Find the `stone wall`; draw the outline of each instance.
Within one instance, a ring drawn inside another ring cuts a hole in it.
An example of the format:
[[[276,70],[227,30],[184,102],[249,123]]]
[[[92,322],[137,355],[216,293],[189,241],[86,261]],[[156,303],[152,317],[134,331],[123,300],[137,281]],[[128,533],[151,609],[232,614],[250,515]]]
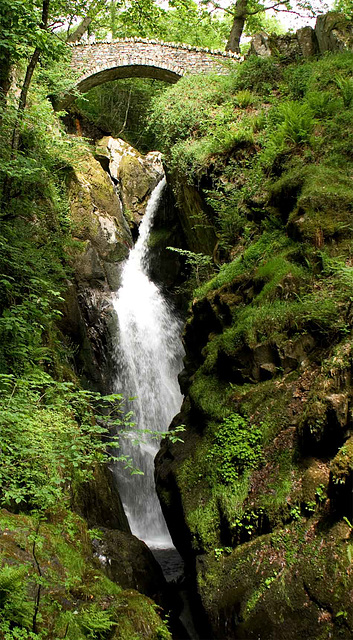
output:
[[[294,34],[286,34],[278,36],[261,32],[255,35],[252,40],[250,46],[249,55],[256,55],[262,57],[277,56],[284,62],[291,62],[299,58],[307,58],[312,56],[325,54],[327,52],[337,52],[347,50],[353,50],[353,23],[341,13],[333,11],[317,17],[315,28],[308,26],[301,28]]]

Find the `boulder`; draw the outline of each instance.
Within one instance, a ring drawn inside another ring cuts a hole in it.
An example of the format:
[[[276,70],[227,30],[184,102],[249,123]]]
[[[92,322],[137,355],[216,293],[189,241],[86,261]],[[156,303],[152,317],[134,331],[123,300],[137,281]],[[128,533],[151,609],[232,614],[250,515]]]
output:
[[[304,58],[308,58],[313,56],[318,53],[318,44],[316,35],[314,29],[308,25],[297,30],[296,35],[301,53]]]
[[[334,11],[327,13],[327,14],[318,16],[315,28],[315,33],[317,38],[319,51],[321,54],[327,51],[335,52],[342,51],[346,49],[353,50],[353,23],[344,14]]]
[[[255,55],[259,57],[270,57],[272,54],[269,42],[269,36],[265,32],[261,32],[254,35],[251,41],[249,50],[248,55]]]
[[[89,284],[91,267],[94,280],[97,276],[97,267],[100,272],[99,277],[103,278],[105,262],[112,263],[123,260],[127,256],[129,248],[132,244],[131,234],[122,212],[120,201],[108,176],[99,163],[91,154],[87,153],[80,161],[79,166],[75,167],[69,179],[69,193],[71,217],[73,228],[73,235],[85,244],[81,244],[81,257],[76,249],[74,259],[76,273],[79,280],[85,279]],[[85,273],[81,272],[80,265]]]

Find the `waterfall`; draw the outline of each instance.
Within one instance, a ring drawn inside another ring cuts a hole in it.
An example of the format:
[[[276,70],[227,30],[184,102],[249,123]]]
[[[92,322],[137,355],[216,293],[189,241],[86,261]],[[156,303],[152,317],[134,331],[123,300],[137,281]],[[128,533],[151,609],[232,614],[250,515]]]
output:
[[[154,217],[166,182],[164,178],[153,190],[140,226],[138,239],[123,267],[121,285],[113,300],[118,319],[118,334],[117,359],[119,372],[114,389],[127,398],[133,396],[135,400],[127,407],[132,409],[137,430],[148,429],[154,431],[166,431],[172,419],[179,411],[182,399],[177,380],[177,376],[182,367],[183,348],[180,339],[181,325],[157,286],[148,278],[148,240]],[[153,548],[173,547],[155,490],[154,479],[154,458],[159,447],[159,441],[149,435],[143,435],[141,441],[136,445],[136,434],[131,433],[128,438],[121,438],[121,453],[131,456],[135,467],[143,471],[143,475],[131,475],[128,471],[118,470],[120,492],[132,532]]]

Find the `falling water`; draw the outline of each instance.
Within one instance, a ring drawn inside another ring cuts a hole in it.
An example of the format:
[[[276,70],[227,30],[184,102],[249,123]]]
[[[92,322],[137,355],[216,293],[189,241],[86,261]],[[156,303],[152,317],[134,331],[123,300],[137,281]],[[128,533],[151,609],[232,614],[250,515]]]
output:
[[[165,184],[164,178],[152,192],[139,232],[139,237],[123,268],[121,286],[113,301],[119,324],[119,342],[117,353],[120,372],[116,381],[116,391],[122,393],[127,397],[135,397],[131,407],[133,411],[137,429],[148,429],[154,431],[166,431],[171,420],[180,409],[182,399],[177,380],[177,375],[181,369],[183,350],[180,338],[181,326],[157,286],[148,278],[148,240],[153,221]],[[169,548],[172,544],[161,510],[154,486],[154,458],[160,442],[145,434],[139,444],[133,443],[135,439],[132,433],[129,438],[122,439],[122,453],[131,456],[135,467],[143,471],[143,475],[131,475],[127,472],[119,471],[120,492],[132,532],[153,548]]]

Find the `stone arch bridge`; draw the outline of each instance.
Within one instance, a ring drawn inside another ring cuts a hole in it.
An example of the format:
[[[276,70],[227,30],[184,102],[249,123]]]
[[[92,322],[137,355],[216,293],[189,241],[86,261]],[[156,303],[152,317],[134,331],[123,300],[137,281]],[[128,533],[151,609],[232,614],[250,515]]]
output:
[[[112,80],[133,77],[148,77],[172,83],[176,82],[183,76],[187,74],[203,74],[214,72],[221,74],[227,73],[228,67],[224,61],[231,60],[237,62],[242,58],[234,53],[199,48],[187,45],[134,38],[94,44],[82,44],[72,45],[72,55],[71,68],[78,73],[78,77],[75,88],[83,93],[98,85]],[[60,107],[66,106],[75,98],[71,95],[66,95],[62,101]]]

